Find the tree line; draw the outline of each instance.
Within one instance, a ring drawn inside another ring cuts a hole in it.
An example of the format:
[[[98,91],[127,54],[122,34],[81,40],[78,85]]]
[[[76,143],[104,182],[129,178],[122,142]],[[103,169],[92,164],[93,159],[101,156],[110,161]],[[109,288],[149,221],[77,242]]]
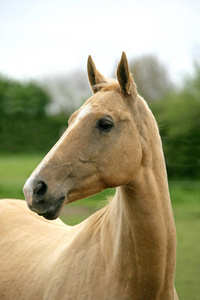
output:
[[[185,75],[181,87],[176,87],[171,81],[166,67],[154,56],[145,56],[137,60],[134,60],[131,65],[131,70],[139,91],[139,92],[147,101],[156,118],[162,139],[168,174],[170,178],[200,178],[200,61],[196,60],[193,66],[193,75]]]
[[[146,56],[141,58],[133,60],[130,64],[130,68],[138,88],[139,93],[146,99],[155,116],[158,123],[162,139],[166,162],[169,178],[200,178],[200,64],[196,61],[194,65],[193,75],[186,76],[181,87],[177,88],[171,81],[166,68],[155,56]],[[29,82],[20,82],[0,75],[0,152],[20,153],[35,152],[46,152],[53,146],[67,126],[67,122],[71,111],[64,111],[63,106],[60,111],[58,106],[55,110],[55,115],[53,112],[56,102],[56,98],[61,98],[74,103],[74,109],[78,108],[84,101],[87,96],[88,90],[87,79],[79,77],[73,94],[73,84],[78,76],[76,72],[74,79],[70,78],[70,91],[66,88],[69,84],[64,88],[63,78],[57,81],[47,83]],[[79,84],[84,94],[77,91]],[[76,99],[81,98],[76,108]],[[73,95],[77,98],[73,101]],[[62,89],[58,89],[59,85]],[[56,94],[56,90],[60,91]],[[51,106],[51,110],[47,109]]]
[[[34,82],[23,83],[10,79],[1,76],[0,79],[0,151],[5,153],[32,152],[47,152],[54,144],[60,135],[60,130],[67,124],[68,116],[63,114],[53,116],[49,116],[46,112],[46,108],[51,101],[50,96],[44,89]]]

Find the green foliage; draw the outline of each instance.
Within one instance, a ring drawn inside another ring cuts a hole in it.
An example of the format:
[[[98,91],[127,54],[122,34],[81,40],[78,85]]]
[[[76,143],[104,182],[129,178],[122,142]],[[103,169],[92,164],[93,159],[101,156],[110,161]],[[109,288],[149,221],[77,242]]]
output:
[[[0,106],[1,114],[7,115],[11,115],[11,116],[19,114],[23,115],[24,114],[31,116],[37,116],[37,117],[45,115],[45,107],[49,102],[50,100],[47,94],[35,83],[31,82],[22,84],[22,83],[5,78],[4,79],[1,75],[0,80]]]
[[[175,92],[158,102],[151,103],[151,108],[156,118],[160,128],[160,132],[162,137],[165,156],[168,172],[170,178],[182,177],[189,178],[200,178],[200,130],[199,132],[200,124],[200,66],[196,64],[194,76],[186,79],[182,90]]]
[[[35,83],[31,82],[22,84],[22,83],[5,78],[0,77],[0,112],[1,116],[0,121],[0,151],[5,152],[9,151],[10,152],[43,152],[49,150],[60,136],[60,130],[67,122],[67,117],[63,115],[58,118],[47,116],[45,110],[47,105],[50,101],[49,95],[39,86]]]

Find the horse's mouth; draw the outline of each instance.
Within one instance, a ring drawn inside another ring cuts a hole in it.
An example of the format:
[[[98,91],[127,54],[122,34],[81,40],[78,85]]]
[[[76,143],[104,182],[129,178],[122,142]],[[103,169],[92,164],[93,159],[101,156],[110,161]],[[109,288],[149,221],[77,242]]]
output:
[[[42,216],[47,219],[49,220],[53,220],[57,218],[59,216],[62,209],[64,205],[64,203],[65,197],[63,197],[61,198],[51,206],[48,210],[43,213],[38,213],[38,215]]]

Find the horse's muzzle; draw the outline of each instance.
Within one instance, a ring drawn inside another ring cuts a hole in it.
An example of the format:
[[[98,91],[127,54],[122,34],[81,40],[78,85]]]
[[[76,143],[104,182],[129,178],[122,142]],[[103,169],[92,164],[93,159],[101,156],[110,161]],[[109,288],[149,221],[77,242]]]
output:
[[[28,179],[24,186],[23,190],[29,209],[46,218],[47,219],[51,220],[56,219],[59,215],[61,211],[64,204],[65,196],[58,197],[58,195],[56,196],[51,195],[50,192],[48,195],[48,187],[46,183],[44,181],[40,180],[35,181],[33,180]]]
[[[57,218],[59,216],[64,204],[65,197],[63,197],[61,198],[50,207],[46,212],[42,213],[38,213],[38,215],[40,215],[49,220],[53,220]]]

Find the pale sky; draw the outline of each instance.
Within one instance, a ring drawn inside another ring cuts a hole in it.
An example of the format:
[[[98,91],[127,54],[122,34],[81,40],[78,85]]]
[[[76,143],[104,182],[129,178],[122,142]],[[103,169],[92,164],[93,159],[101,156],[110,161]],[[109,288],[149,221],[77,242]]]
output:
[[[183,74],[191,72],[193,59],[199,55],[200,51],[200,0],[194,0],[120,0],[103,0],[97,1],[91,0],[0,0],[0,73],[15,78],[26,80],[31,78],[42,79],[46,76],[65,74],[75,69],[81,68],[86,71],[87,56],[91,54],[100,72],[109,77],[121,56],[122,51],[125,51],[129,60],[147,54],[155,54],[165,64],[174,80],[179,81]]]

